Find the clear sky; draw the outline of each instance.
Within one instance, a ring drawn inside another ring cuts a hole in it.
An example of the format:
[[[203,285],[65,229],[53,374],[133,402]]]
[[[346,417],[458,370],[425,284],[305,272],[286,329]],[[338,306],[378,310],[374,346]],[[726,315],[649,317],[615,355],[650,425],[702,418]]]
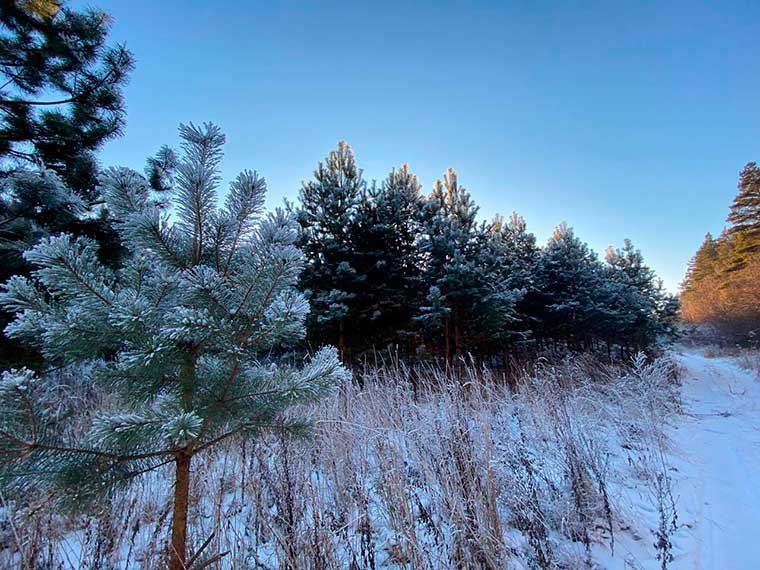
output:
[[[269,180],[269,205],[295,198],[301,183],[339,139],[349,141],[368,179],[382,179],[393,166],[408,162],[426,189],[452,165],[487,217],[515,210],[524,215],[530,228],[543,243],[555,225],[565,219],[597,251],[630,237],[672,291],[677,288],[689,259],[707,231],[720,232],[743,164],[760,160],[760,2],[588,2],[310,1],[306,2],[150,0],[76,0],[72,6],[96,5],[115,16],[112,39],[125,42],[138,62],[127,90],[128,122],[125,136],[105,146],[101,162],[142,168],[144,157],[165,143],[177,145],[177,123],[216,121],[228,135],[223,175],[227,181],[243,168],[255,168]]]

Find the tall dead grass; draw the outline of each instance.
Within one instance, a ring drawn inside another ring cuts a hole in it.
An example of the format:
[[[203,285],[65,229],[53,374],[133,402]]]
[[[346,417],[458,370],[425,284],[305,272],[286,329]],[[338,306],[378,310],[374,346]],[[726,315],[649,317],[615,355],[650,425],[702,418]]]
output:
[[[464,365],[454,379],[434,368],[412,369],[398,363],[370,370],[313,410],[314,437],[296,440],[272,433],[254,443],[237,443],[196,462],[190,539],[199,553],[192,568],[234,568],[306,570],[396,568],[414,570],[430,569],[575,568],[592,567],[594,546],[615,549],[615,535],[633,524],[634,514],[618,491],[625,476],[619,465],[635,466],[640,480],[651,482],[654,497],[663,497],[667,468],[661,461],[666,417],[678,411],[677,369],[667,356],[648,364],[641,356],[629,369],[611,368],[589,358],[577,357],[560,362],[541,362],[512,389],[485,369]],[[0,568],[158,568],[164,565],[171,493],[168,474],[159,471],[146,475],[87,515],[67,516],[58,512],[49,497],[2,497],[0,521]]]

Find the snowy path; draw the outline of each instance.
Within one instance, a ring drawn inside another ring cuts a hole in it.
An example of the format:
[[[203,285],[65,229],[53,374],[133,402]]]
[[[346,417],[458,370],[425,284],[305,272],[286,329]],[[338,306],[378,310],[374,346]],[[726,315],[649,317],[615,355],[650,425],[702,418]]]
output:
[[[666,460],[678,517],[678,530],[670,536],[674,560],[667,565],[668,570],[760,570],[760,376],[740,367],[734,358],[708,358],[693,352],[685,352],[676,356],[684,370],[682,381],[683,414],[672,418],[669,427]],[[659,515],[648,486],[632,476],[621,490],[623,500],[631,517],[640,519],[628,532],[618,533],[614,556],[602,546],[594,556],[604,570],[660,570],[662,563],[655,558],[653,529],[657,528]]]
[[[673,455],[671,465],[678,470],[673,473],[679,521],[683,526],[673,537],[675,559],[671,567],[680,570],[749,570],[760,568],[760,381],[756,374],[743,369],[732,359],[710,359],[694,353],[686,353],[679,358],[686,371],[683,380],[683,395],[686,418],[671,430]]]

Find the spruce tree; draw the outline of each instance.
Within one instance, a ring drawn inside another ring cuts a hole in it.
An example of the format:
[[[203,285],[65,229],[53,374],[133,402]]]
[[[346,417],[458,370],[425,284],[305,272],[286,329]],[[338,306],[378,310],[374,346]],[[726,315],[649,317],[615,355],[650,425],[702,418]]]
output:
[[[296,246],[297,223],[283,210],[263,215],[265,181],[256,172],[244,171],[231,183],[223,208],[216,209],[217,190],[224,137],[215,125],[180,126],[183,154],[172,183],[157,197],[144,176],[125,168],[110,169],[102,176],[102,191],[131,255],[124,268],[114,271],[97,260],[97,246],[91,239],[64,234],[45,238],[24,256],[36,268],[30,278],[14,277],[6,283],[1,303],[18,316],[5,332],[38,345],[51,362],[62,365],[84,362],[93,364],[92,382],[109,395],[109,406],[92,412],[86,439],[72,440],[66,419],[54,416],[42,380],[27,370],[5,371],[0,382],[0,476],[3,483],[28,488],[60,488],[59,495],[78,502],[90,501],[133,477],[168,464],[174,465],[174,497],[169,566],[173,570],[187,567],[187,524],[193,458],[233,437],[251,437],[265,429],[296,429],[304,423],[283,415],[290,404],[314,401],[347,376],[333,347],[321,349],[300,368],[273,361],[279,348],[302,339],[308,303],[295,288],[304,258]]]
[[[358,287],[359,277],[354,266],[354,248],[351,242],[351,227],[354,222],[362,193],[366,185],[351,148],[346,142],[341,141],[314,173],[314,180],[302,183],[297,214],[300,227],[299,245],[307,258],[300,282],[300,288],[308,295],[312,310],[309,320],[309,330],[312,338],[327,338],[337,343],[341,351],[345,351],[350,308]]]

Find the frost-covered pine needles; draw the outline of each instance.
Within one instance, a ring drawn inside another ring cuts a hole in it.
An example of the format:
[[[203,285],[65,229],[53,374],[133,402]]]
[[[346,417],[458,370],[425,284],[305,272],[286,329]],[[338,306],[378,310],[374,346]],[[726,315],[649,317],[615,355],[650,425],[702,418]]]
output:
[[[302,337],[309,303],[294,288],[303,263],[300,251],[294,246],[298,227],[283,209],[264,215],[265,181],[256,172],[243,171],[231,184],[223,208],[216,208],[224,136],[214,124],[196,125],[180,126],[182,156],[163,148],[146,177],[128,168],[110,168],[101,177],[101,191],[131,259],[117,272],[100,263],[95,241],[63,234],[45,239],[24,256],[36,268],[31,278],[13,277],[5,285],[1,304],[17,314],[6,333],[37,345],[49,360],[62,365],[84,362],[96,363],[92,377],[109,396],[107,407],[92,413],[87,437],[73,442],[35,376],[26,370],[4,372],[0,386],[0,446],[2,478],[11,485],[65,487],[65,496],[78,502],[94,499],[118,483],[167,463],[177,464],[170,568],[184,568],[188,557],[185,551],[189,483],[192,457],[234,436],[252,436],[263,429],[289,429],[301,425],[283,413],[293,403],[315,401],[348,376],[333,347],[322,348],[301,368],[273,364],[272,353]]]

